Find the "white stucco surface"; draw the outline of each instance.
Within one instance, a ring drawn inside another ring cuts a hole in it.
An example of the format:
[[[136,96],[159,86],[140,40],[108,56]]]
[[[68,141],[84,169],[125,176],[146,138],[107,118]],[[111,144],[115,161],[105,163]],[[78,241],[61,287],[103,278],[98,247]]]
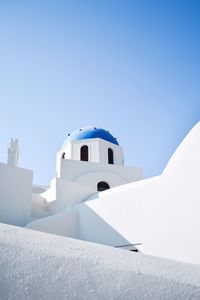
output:
[[[36,299],[45,300],[60,300],[64,299],[75,300],[104,300],[108,299],[117,300],[162,300],[200,300],[200,266],[196,266],[167,260],[128,251],[116,249],[110,247],[86,242],[31,230],[4,224],[0,224],[0,295],[1,299],[32,300]]]
[[[95,196],[94,195],[98,194],[98,182],[105,182],[111,188],[130,182],[142,180],[143,176],[142,168],[124,166],[123,150],[120,146],[99,138],[92,138],[94,139],[74,140],[70,141],[62,146],[60,150],[57,154],[56,171],[56,177],[51,180],[50,187],[37,186],[33,188],[32,216],[34,221],[29,223],[27,227],[42,230],[55,233],[52,225],[54,221],[59,223],[59,217],[54,218],[48,215],[58,214],[64,210],[69,209],[75,210],[75,206]],[[75,223],[68,215],[66,218],[69,225],[71,219],[71,226],[68,226],[68,231],[59,230],[55,231],[63,235],[73,236],[73,232],[78,232],[79,237],[79,225],[78,215],[74,213]],[[81,146],[87,145],[89,149],[88,161],[80,161],[80,156]],[[114,164],[108,164],[108,149],[112,149],[114,156]]]
[[[121,177],[122,181],[122,183],[126,182],[130,182],[138,180],[141,180],[143,177],[142,169],[137,167],[131,167],[115,165],[96,163],[89,162],[79,161],[64,159],[63,161],[62,159],[61,167],[60,178],[71,181],[76,181],[80,179],[81,177],[91,173],[103,172],[107,172],[108,174],[112,174],[116,176]]]
[[[33,175],[32,171],[23,169],[18,167],[12,166],[6,164],[0,163],[0,222],[4,222],[10,224],[22,226],[31,221],[32,190],[32,179]]]
[[[69,209],[62,210],[64,211],[58,213],[39,220],[34,221],[28,224],[26,227],[34,230],[46,232],[65,236],[70,237],[77,238],[79,237],[78,226],[78,215],[75,209],[69,208]]]
[[[131,243],[142,242],[142,251],[146,253],[186,262],[196,263],[200,264],[200,236],[198,232],[200,227],[200,154],[200,123],[198,123],[187,136],[172,157],[162,175],[152,179],[124,185],[102,192],[99,199],[89,201],[77,206],[79,214],[80,238],[97,242],[103,242],[103,231],[106,243],[110,238],[110,244],[112,244],[113,229],[119,237],[121,236]]]
[[[91,139],[87,139],[75,141],[71,141],[67,144],[63,146],[57,155],[57,166],[59,166],[63,153],[65,153],[65,158],[67,159],[80,161],[80,155],[81,147],[85,145],[87,145],[88,146],[89,162],[94,162],[99,163],[108,164],[108,150],[109,148],[113,150],[114,160],[114,164],[119,165],[123,165],[124,163],[124,159],[123,150],[120,146],[101,139],[99,138],[95,138]]]
[[[198,123],[185,138],[172,157],[161,175],[150,179],[142,180],[142,170],[138,168],[105,163],[79,161],[66,158],[59,160],[59,173],[51,182],[50,187],[38,186],[32,187],[32,171],[0,163],[0,221],[6,223],[32,228],[39,230],[77,238],[93,242],[116,246],[141,243],[141,251],[153,255],[191,263],[200,264],[200,236],[198,232],[200,225],[200,186],[199,182],[200,174],[200,123]],[[97,183],[105,180],[111,189],[101,192],[97,192]],[[108,148],[108,144],[94,139],[94,144]],[[67,144],[69,152],[73,144]],[[78,141],[79,149],[81,143],[86,141]]]

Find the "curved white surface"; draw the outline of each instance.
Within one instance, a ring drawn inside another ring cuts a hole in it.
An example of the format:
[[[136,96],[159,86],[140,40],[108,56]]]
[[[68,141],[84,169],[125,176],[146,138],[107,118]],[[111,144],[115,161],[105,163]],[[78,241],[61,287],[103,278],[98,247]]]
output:
[[[200,300],[200,267],[166,260],[100,245],[85,242],[8,225],[4,224],[0,224],[0,291],[1,299],[15,299],[26,300],[30,299],[51,300],[59,300],[63,299],[78,300],[89,300],[96,299],[103,300],[108,299],[145,300],[154,299],[152,300],[168,299],[172,300],[185,299]]]
[[[102,193],[99,199],[89,201],[78,206],[80,230],[80,238],[90,241],[102,242],[102,230],[106,238],[106,242],[112,241],[112,229],[120,236],[124,238],[131,243],[142,242],[142,252],[154,255],[191,263],[196,263],[200,264],[200,237],[199,233],[200,223],[200,123],[198,123],[186,137],[172,157],[162,175],[148,180],[132,183],[117,187]],[[106,235],[105,228],[105,223],[108,229]]]

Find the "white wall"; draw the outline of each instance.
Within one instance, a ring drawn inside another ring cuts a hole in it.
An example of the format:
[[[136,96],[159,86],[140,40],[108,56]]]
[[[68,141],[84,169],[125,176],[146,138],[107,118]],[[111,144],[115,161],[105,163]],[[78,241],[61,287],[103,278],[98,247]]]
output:
[[[78,234],[78,217],[77,213],[75,209],[67,209],[62,212],[58,213],[55,215],[49,216],[30,223],[25,227],[35,230],[51,233],[76,238]]]
[[[45,217],[51,214],[50,210],[49,209],[49,203],[43,198],[41,194],[37,193],[33,193],[32,196],[32,204],[31,215],[32,219],[37,219]]]
[[[101,139],[97,138],[93,139],[88,139],[76,141],[70,141],[66,146],[65,144],[57,154],[57,173],[59,178],[60,170],[60,164],[62,160],[62,156],[64,152],[65,154],[65,159],[76,160],[80,161],[80,151],[82,146],[87,145],[89,148],[89,162],[93,162],[105,164],[108,164],[108,150],[110,147],[113,151],[114,157],[114,164],[117,165],[123,165],[124,163],[123,149],[119,146]]]
[[[108,150],[110,147],[113,151],[114,161],[114,165],[124,165],[124,159],[123,150],[121,146],[117,145],[114,144],[101,139],[99,139],[99,158],[100,156],[99,162],[106,164],[108,164]]]
[[[89,198],[97,192],[97,184],[101,181],[106,181],[111,188],[120,185],[130,182],[142,179],[142,168],[126,167],[122,165],[108,164],[88,162],[69,159],[62,159],[63,149],[57,154],[57,177],[51,180],[50,188],[49,188],[39,196],[34,194],[33,200],[32,215],[37,218],[48,214],[49,213],[54,213],[75,204],[80,203]],[[91,139],[92,143],[98,147],[105,147],[107,152],[108,145],[106,145],[111,143],[105,143],[100,139]],[[71,143],[66,146],[64,146],[68,154],[69,154],[74,144]],[[118,146],[116,146],[120,154],[119,157],[123,158],[122,149]],[[78,143],[78,148],[80,152],[80,146],[83,141]],[[93,152],[98,153],[97,149]],[[99,151],[103,151],[103,148]],[[44,210],[44,215],[42,210],[42,209]]]
[[[74,160],[79,160],[80,162],[80,151],[82,146],[87,145],[89,149],[89,161],[92,162],[99,162],[100,159],[99,154],[99,139],[86,139],[88,140],[72,141],[71,144],[72,150],[71,159]]]
[[[34,196],[33,215],[33,217],[43,216],[48,213],[55,213],[84,201],[97,193],[97,183],[101,181],[106,181],[111,188],[115,186],[122,185],[128,182],[139,180],[142,178],[142,170],[139,168],[126,167],[118,165],[109,165],[72,160],[63,159],[61,165],[60,174],[60,178],[54,178],[51,182],[50,188],[40,195]],[[37,228],[43,230],[43,220],[46,225],[46,218],[38,221]],[[41,207],[44,207],[44,215],[42,215]],[[53,203],[53,209],[51,209],[51,203]],[[36,222],[33,224],[37,224],[37,220]]]
[[[123,179],[122,184],[125,182],[123,181],[130,182],[143,179],[142,169],[141,168],[133,167],[128,167],[124,166],[107,164],[93,163],[81,161],[63,159],[61,164],[60,177],[63,179],[71,181],[75,181],[82,176],[84,176],[87,174],[97,172],[104,172],[112,174],[120,177]]]
[[[200,266],[196,266],[188,264],[184,264],[145,255],[133,253],[126,251],[104,246],[49,234],[39,233],[35,231],[3,224],[0,224],[0,270],[1,300],[98,300],[200,300]]]
[[[56,181],[56,193],[57,197],[56,206],[57,211],[59,211],[67,207],[81,202],[88,197],[96,192],[96,190],[94,190],[86,186],[76,183],[64,180],[57,178]]]
[[[54,178],[51,182],[50,188],[45,192],[41,194],[41,197],[45,199],[47,203],[55,202],[55,206],[56,210],[53,212],[59,211],[62,209],[67,208],[67,207],[81,202],[88,197],[96,192],[96,189],[92,189],[88,187],[75,182],[73,182],[59,178]]]
[[[62,146],[60,150],[57,152],[56,157],[56,176],[59,177],[60,177],[60,173],[61,165],[63,158],[63,153],[65,157],[65,159],[71,159],[71,145],[72,147],[71,143],[67,143],[69,144]]]
[[[97,172],[86,173],[86,174],[76,178],[75,182],[79,184],[87,187],[93,189],[96,193],[97,191],[97,184],[102,181],[105,181],[110,187],[110,188],[127,183],[127,180],[122,177],[123,176],[116,175],[113,173],[105,172],[101,171],[97,171]]]
[[[32,171],[24,169],[17,167],[8,166],[7,164],[0,163],[0,222],[6,223],[14,225],[23,226],[30,221],[31,217],[32,188],[32,179],[33,175]]]
[[[91,241],[102,242],[112,241],[112,235],[111,228],[120,235],[131,243],[142,242],[142,251],[149,254],[187,262],[196,263],[200,264],[200,237],[199,233],[200,223],[200,123],[198,123],[186,138],[175,153],[161,176],[148,180],[129,184],[102,192],[100,199],[89,201],[77,206],[79,212],[80,224],[80,238]],[[108,228],[105,234],[106,228],[105,223]]]

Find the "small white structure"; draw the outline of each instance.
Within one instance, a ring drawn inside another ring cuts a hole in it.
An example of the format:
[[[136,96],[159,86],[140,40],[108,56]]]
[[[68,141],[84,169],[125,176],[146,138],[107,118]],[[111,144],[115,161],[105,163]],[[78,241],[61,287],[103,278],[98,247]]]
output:
[[[11,139],[11,143],[9,148],[8,149],[8,156],[7,163],[8,165],[17,167],[18,166],[19,156],[19,150],[18,139],[15,140]]]
[[[50,188],[40,195],[49,203],[48,208],[50,212],[58,212],[70,206],[84,201],[104,190],[120,185],[142,179],[142,172],[141,168],[131,167],[124,166],[124,161],[123,150],[119,145],[117,141],[109,132],[99,128],[93,127],[87,127],[78,130],[68,136],[60,150],[57,154],[56,172],[57,176],[51,180]]]

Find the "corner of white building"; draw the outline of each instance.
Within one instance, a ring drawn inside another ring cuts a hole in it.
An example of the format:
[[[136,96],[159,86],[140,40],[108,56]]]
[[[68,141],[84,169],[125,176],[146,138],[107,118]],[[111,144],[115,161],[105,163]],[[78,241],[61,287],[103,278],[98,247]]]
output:
[[[33,172],[29,170],[14,166],[7,165],[9,164],[0,163],[0,208],[1,206],[0,213],[0,222],[21,226],[25,226],[31,219],[32,190]]]

